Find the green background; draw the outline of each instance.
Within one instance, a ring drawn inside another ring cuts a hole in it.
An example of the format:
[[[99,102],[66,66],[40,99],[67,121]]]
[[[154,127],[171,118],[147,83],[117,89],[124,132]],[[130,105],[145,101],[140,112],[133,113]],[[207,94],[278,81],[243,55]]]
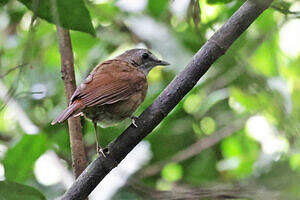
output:
[[[131,176],[127,183],[115,193],[113,199],[155,199],[155,195],[164,195],[163,191],[188,191],[194,187],[199,197],[211,198],[219,192],[244,197],[244,199],[300,199],[300,122],[300,62],[299,31],[300,1],[276,0],[255,22],[211,68],[196,86],[145,140],[150,144],[151,156],[141,169]],[[139,47],[147,47],[159,57],[170,62],[171,66],[154,68],[148,76],[149,86],[147,97],[135,114],[139,115],[153,101],[168,84],[187,64],[191,58],[220,26],[242,5],[243,1],[237,0],[201,0],[197,2],[192,1],[181,13],[174,12],[174,2],[167,0],[147,0],[141,10],[132,11],[123,8],[120,1],[84,1],[80,0],[50,1],[41,1],[38,9],[31,0],[0,1],[0,83],[2,94],[0,101],[0,179],[6,182],[0,182],[0,200],[18,199],[18,195],[28,195],[28,199],[53,199],[61,195],[66,189],[62,182],[46,185],[38,181],[35,170],[36,163],[45,153],[54,152],[66,170],[72,173],[72,169],[67,124],[51,126],[50,122],[66,105],[60,70],[60,59],[56,29],[52,23],[58,20],[62,26],[72,29],[71,34],[77,83],[81,81],[95,65],[130,48]],[[82,119],[84,139],[89,163],[96,157],[93,127],[91,122]],[[115,127],[101,129],[100,144],[105,147],[130,124],[128,120]],[[17,108],[10,103],[14,101],[36,128],[22,126],[19,119],[22,115],[16,112]],[[21,193],[10,195],[12,190],[17,190]]]

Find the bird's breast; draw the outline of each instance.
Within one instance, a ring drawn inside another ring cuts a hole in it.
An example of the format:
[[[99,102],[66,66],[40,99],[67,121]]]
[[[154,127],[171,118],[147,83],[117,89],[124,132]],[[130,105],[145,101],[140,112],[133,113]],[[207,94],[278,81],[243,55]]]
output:
[[[83,112],[85,116],[93,121],[97,121],[100,126],[104,127],[113,126],[117,124],[127,118],[131,117],[136,110],[139,106],[144,100],[146,96],[147,90],[147,85],[146,85],[139,91],[134,94],[129,98],[125,100],[119,101],[115,103],[111,104],[102,105],[98,105],[85,109]]]

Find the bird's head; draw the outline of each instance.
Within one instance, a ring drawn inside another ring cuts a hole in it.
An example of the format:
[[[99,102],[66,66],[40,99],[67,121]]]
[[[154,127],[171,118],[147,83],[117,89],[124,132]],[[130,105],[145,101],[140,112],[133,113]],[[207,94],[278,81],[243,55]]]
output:
[[[125,52],[117,57],[117,59],[123,60],[128,62],[130,63],[141,70],[147,75],[150,71],[150,70],[156,66],[160,65],[163,66],[169,65],[169,63],[165,61],[159,59],[148,50],[147,49],[143,49],[139,48],[141,49],[133,49],[125,51]]]

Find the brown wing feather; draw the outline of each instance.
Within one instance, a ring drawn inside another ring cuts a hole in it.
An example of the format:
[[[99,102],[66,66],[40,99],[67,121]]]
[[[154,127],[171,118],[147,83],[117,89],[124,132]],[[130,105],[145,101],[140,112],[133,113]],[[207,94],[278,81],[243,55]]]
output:
[[[124,61],[116,60],[109,60],[97,66],[91,73],[84,82],[80,85],[72,96],[70,104],[72,104],[76,99],[80,99],[86,107],[97,105],[111,104],[116,102],[130,98],[134,94],[138,91],[142,89],[147,82],[146,77],[143,72],[138,69],[130,64]]]

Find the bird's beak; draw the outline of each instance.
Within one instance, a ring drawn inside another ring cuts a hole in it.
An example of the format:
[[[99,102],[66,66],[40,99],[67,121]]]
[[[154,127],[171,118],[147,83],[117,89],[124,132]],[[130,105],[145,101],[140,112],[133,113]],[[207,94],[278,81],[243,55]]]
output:
[[[159,60],[158,63],[158,65],[165,66],[170,65],[170,63],[162,60]]]

